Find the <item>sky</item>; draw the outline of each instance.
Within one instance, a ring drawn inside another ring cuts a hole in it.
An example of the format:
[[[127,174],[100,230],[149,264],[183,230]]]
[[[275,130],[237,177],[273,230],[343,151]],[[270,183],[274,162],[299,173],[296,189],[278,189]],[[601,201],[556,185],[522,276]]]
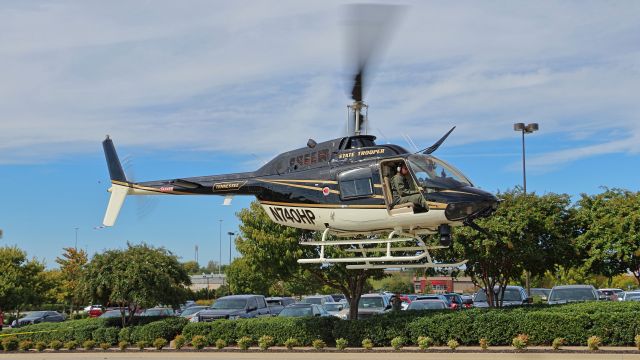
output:
[[[238,231],[237,212],[253,200],[236,196],[231,206],[223,206],[221,197],[128,197],[114,228],[99,228],[108,200],[109,177],[100,141],[108,134],[112,137],[129,178],[142,181],[254,170],[281,152],[305,146],[309,137],[321,141],[345,135],[348,80],[353,71],[346,35],[350,28],[344,1],[155,1],[4,1],[0,3],[0,229],[5,230],[0,245],[17,245],[52,268],[63,247],[76,245],[92,253],[142,242],[165,247],[186,261],[194,259],[197,244],[201,266],[210,260],[229,262],[229,233]],[[596,194],[604,186],[638,190],[640,132],[640,1],[403,1],[402,12],[375,60],[365,100],[369,105],[369,133],[378,136],[378,143],[395,143],[410,149],[428,147],[455,124],[457,128],[435,155],[458,167],[479,187],[494,192],[522,185],[521,136],[513,130],[513,122],[539,123],[540,131],[526,136],[527,191],[569,193],[576,201],[581,193]]]

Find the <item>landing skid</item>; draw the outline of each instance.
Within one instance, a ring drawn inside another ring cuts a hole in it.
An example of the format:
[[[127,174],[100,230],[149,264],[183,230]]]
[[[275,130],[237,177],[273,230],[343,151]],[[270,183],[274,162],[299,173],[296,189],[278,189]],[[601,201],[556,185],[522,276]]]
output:
[[[320,246],[320,258],[298,259],[299,264],[316,264],[351,263],[345,267],[349,269],[374,269],[397,268],[432,268],[457,267],[465,264],[467,260],[455,263],[435,263],[428,250],[443,249],[448,246],[427,246],[423,241],[411,234],[402,233],[397,231],[392,231],[386,239],[359,239],[337,240],[326,240],[333,232],[328,228],[323,232],[321,241],[301,241],[300,245],[311,246]],[[360,254],[356,257],[334,258],[325,257],[325,246],[357,246],[357,248],[344,249],[346,252]],[[417,246],[410,246],[392,247],[393,243],[414,242]],[[394,256],[393,252],[413,252],[417,255]],[[365,246],[385,243],[386,247],[365,247]],[[368,256],[367,253],[384,253],[384,256]],[[345,235],[336,233],[338,235]]]

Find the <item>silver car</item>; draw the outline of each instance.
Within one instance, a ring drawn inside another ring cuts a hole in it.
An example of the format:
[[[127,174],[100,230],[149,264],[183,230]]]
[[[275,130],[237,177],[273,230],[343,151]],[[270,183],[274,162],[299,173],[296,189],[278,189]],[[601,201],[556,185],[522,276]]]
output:
[[[549,296],[548,304],[552,305],[557,304],[562,304],[571,302],[592,301],[597,301],[598,297],[597,290],[591,285],[565,285],[561,286],[555,286],[553,287]]]

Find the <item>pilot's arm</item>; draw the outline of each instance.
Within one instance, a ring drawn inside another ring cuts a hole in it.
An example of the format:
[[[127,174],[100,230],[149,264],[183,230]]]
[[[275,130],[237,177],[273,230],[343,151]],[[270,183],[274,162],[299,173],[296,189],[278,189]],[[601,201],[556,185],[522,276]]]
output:
[[[419,192],[413,190],[405,184],[406,182],[404,178],[401,174],[396,174],[392,179],[392,188],[394,188],[397,192],[398,196],[402,197],[416,194]]]

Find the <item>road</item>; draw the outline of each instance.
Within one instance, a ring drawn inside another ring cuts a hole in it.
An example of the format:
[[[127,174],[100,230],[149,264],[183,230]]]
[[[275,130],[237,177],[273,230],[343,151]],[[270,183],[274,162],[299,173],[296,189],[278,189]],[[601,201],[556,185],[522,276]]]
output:
[[[0,354],[0,359],[49,360],[74,360],[78,359],[101,360],[136,360],[141,359],[168,360],[172,359],[243,360],[295,360],[299,359],[308,360],[349,360],[353,359],[372,360],[386,360],[393,357],[394,353],[385,352],[347,353],[307,352],[176,352],[162,351],[164,352],[100,352],[84,353],[80,352],[68,353],[63,352],[57,353],[30,353]],[[405,360],[438,360],[442,359],[461,360],[505,360],[509,359],[526,360],[556,359],[561,360],[594,360],[598,359],[611,360],[640,360],[640,351],[636,354],[575,353],[563,353],[559,352],[547,353],[430,353],[413,353],[403,352],[394,355]]]

